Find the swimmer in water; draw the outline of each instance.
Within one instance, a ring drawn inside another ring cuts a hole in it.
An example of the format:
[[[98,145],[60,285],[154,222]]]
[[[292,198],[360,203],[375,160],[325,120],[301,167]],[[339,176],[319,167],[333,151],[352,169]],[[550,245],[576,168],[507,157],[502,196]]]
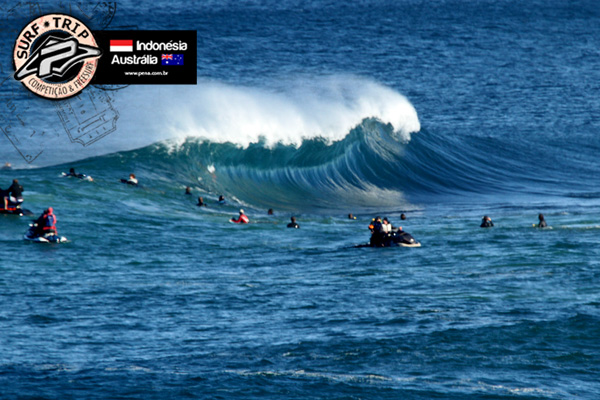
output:
[[[544,215],[540,213],[538,216],[539,222],[537,226],[539,228],[544,228],[548,227],[548,226],[545,220]]]
[[[483,216],[482,221],[480,227],[483,228],[489,228],[494,226],[494,225],[490,217],[486,215],[487,216]]]
[[[299,226],[296,222],[296,218],[292,216],[291,218],[291,222],[287,225],[287,228],[293,228],[298,229],[299,227]]]
[[[136,186],[138,185],[138,181],[135,175],[136,174],[130,174],[128,179],[127,180],[123,179],[119,180],[123,183],[127,183],[125,184]]]

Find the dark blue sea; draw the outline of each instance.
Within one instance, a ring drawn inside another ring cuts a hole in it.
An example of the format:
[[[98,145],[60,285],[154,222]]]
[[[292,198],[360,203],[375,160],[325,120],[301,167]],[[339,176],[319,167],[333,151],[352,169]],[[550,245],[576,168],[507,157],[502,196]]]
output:
[[[14,168],[0,171],[0,188],[17,178],[25,189],[23,206],[37,215],[51,205],[58,219],[58,229],[70,242],[56,245],[25,242],[22,238],[32,217],[0,216],[0,399],[600,399],[600,6],[593,0],[446,0],[282,1],[263,0],[154,1],[89,4],[62,2],[12,2],[0,4],[0,165],[10,161]],[[87,111],[92,105],[108,111],[117,129],[94,141],[65,129],[59,115],[66,106],[29,95],[12,77],[12,48],[18,31],[36,16],[53,12],[70,13],[97,30],[198,30],[198,85],[88,88],[77,99]],[[419,248],[354,248],[369,241],[368,224],[377,214],[408,231],[423,245]],[[95,178],[93,182],[60,177],[72,167]],[[252,222],[244,227],[227,222],[243,208]],[[139,188],[119,183],[131,173],[137,174]],[[494,228],[478,228],[484,214],[493,218]],[[551,228],[533,228],[542,212]],[[291,216],[296,217],[301,229],[286,229]],[[218,195],[225,195],[227,205],[217,205]],[[195,206],[199,195],[209,206]]]

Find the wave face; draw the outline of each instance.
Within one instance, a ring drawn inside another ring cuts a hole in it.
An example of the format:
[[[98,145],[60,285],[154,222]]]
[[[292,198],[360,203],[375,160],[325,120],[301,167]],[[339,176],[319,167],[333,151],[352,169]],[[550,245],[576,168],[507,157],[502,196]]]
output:
[[[575,180],[573,170],[554,158],[550,152],[544,153],[541,142],[514,141],[510,138],[466,135],[462,136],[443,135],[424,129],[412,135],[376,118],[365,118],[340,140],[318,136],[304,139],[298,144],[278,142],[263,136],[251,143],[208,140],[201,135],[164,141],[130,152],[123,152],[89,161],[94,165],[118,169],[122,175],[124,166],[151,181],[153,185],[176,184],[179,191],[182,186],[194,186],[215,197],[221,194],[246,206],[284,210],[350,210],[354,212],[378,210],[410,210],[422,203],[438,203],[459,198],[473,200],[474,194],[482,201],[489,199],[494,202],[521,196],[531,199],[531,195],[586,196],[587,177],[597,174],[597,166],[577,169]],[[579,146],[572,146],[573,155],[581,151]],[[540,152],[548,157],[540,157]]]
[[[279,143],[270,145],[264,138],[245,147],[234,143],[218,143],[200,138],[188,138],[183,141],[165,141],[137,150],[100,158],[96,163],[122,169],[124,163],[138,174],[154,179],[156,184],[166,181],[195,186],[215,196],[222,194],[243,204],[260,208],[272,207],[281,210],[362,210],[381,209],[406,210],[414,207],[409,201],[409,197],[421,201],[445,195],[460,195],[508,190],[510,181],[518,174],[519,166],[499,174],[488,164],[490,157],[478,157],[477,141],[468,146],[461,142],[431,134],[428,130],[420,132],[408,140],[405,134],[396,130],[393,125],[374,118],[365,118],[341,140],[332,142],[320,137],[303,140],[300,145]]]
[[[153,168],[166,171],[180,181],[197,182],[201,188],[216,195],[222,193],[243,203],[259,207],[273,207],[279,209],[338,209],[342,206],[367,207],[397,207],[406,203],[402,189],[403,183],[395,167],[402,156],[408,140],[391,125],[372,118],[364,120],[341,141],[329,142],[323,138],[305,139],[299,146],[280,143],[269,145],[264,139],[244,147],[230,143],[218,143],[197,139],[188,139],[176,145],[170,142],[154,145],[137,152],[135,158],[143,163],[152,163]]]

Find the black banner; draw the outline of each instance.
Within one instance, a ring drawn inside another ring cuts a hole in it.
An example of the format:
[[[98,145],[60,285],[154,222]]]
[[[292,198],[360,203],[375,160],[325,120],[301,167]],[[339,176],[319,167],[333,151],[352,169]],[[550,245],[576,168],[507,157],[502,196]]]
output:
[[[116,30],[114,31],[94,31],[93,34],[103,53],[99,60],[99,65],[93,80],[91,84],[197,84],[197,31],[160,31]]]

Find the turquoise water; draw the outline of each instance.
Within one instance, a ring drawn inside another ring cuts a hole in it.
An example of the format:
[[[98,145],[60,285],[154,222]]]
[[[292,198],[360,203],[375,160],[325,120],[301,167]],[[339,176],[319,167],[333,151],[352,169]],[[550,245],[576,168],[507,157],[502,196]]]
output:
[[[198,2],[174,11],[165,1],[140,6],[120,1],[110,27],[135,25],[142,29],[198,29],[199,47],[199,86],[174,88],[130,87],[110,94],[121,115],[117,132],[85,148],[62,135],[49,139],[40,158],[28,165],[4,135],[0,135],[0,159],[12,162],[18,169],[0,172],[0,188],[17,177],[26,189],[24,206],[38,215],[45,207],[54,206],[59,233],[71,241],[60,245],[43,245],[22,241],[30,217],[0,216],[0,397],[8,399],[150,398],[529,399],[598,399],[600,314],[599,235],[600,192],[594,187],[598,175],[598,11],[594,2],[442,2],[438,3],[373,1],[361,3]],[[387,216],[423,243],[421,248],[353,248],[369,240],[368,224],[375,215]],[[37,100],[15,98],[16,105],[39,107],[39,123],[55,122],[56,114]],[[71,167],[94,177],[94,183],[59,177]],[[243,207],[253,223],[245,227],[227,223]],[[117,182],[133,171],[141,182],[137,189]],[[553,229],[532,228],[541,212]],[[491,229],[479,229],[482,215],[489,215],[496,225]],[[16,26],[29,19],[29,11],[12,16]],[[301,229],[286,229],[290,216],[297,216]],[[203,196],[209,207],[195,207],[196,196]],[[2,43],[9,43],[10,29],[2,29]],[[2,84],[0,95],[5,99],[13,90]],[[215,202],[221,193],[229,200],[224,207]],[[192,188],[193,196],[183,195],[186,185]]]

